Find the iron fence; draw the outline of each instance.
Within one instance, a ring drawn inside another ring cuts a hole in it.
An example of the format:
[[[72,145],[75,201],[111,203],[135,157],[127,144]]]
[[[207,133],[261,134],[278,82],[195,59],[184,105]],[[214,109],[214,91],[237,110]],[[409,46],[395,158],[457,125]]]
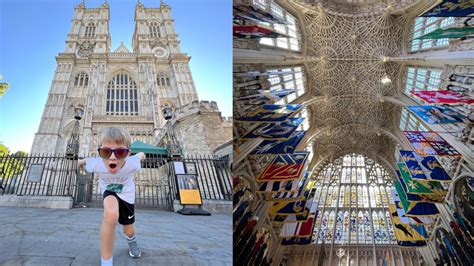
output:
[[[1,194],[60,196],[72,196],[75,204],[96,205],[102,204],[102,196],[98,187],[97,176],[87,173],[83,169],[79,169],[76,160],[69,160],[62,154],[35,154],[26,156],[0,155],[0,184]],[[137,207],[147,207],[172,209],[173,201],[179,197],[177,191],[177,183],[174,173],[173,165],[167,156],[149,155],[142,163],[142,170],[134,174],[136,197],[135,203]],[[198,186],[203,199],[216,200],[230,200],[232,192],[230,170],[228,159],[209,156],[202,156],[197,155],[181,158],[186,164],[194,164],[196,174],[198,178]]]
[[[65,196],[76,196],[76,178],[77,160],[67,160],[64,155],[42,154],[35,154],[26,156],[4,155],[0,156],[0,186],[3,194],[28,195]]]
[[[201,197],[204,199],[219,200],[231,200],[232,194],[231,178],[229,162],[227,158],[219,158],[211,156],[206,156],[197,155],[193,156],[184,157],[184,163],[196,163],[196,171],[198,178],[198,186],[201,193]]]

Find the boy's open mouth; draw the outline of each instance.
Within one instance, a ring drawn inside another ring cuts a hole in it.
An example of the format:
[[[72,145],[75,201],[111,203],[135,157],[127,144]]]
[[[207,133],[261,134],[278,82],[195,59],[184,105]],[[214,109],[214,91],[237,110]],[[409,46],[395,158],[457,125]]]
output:
[[[117,165],[118,164],[112,163],[110,164],[109,165],[109,166],[111,169],[115,169]]]

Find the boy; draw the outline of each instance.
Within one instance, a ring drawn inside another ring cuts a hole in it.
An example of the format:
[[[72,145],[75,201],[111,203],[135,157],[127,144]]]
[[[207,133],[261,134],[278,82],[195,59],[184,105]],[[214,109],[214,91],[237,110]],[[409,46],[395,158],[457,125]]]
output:
[[[99,137],[99,146],[98,150],[100,158],[90,158],[82,159],[78,161],[79,166],[86,165],[86,170],[97,174],[99,178],[99,185],[100,191],[103,196],[104,211],[100,234],[101,242],[101,265],[113,265],[113,250],[115,234],[115,226],[117,222],[123,225],[123,231],[126,236],[129,247],[129,256],[136,258],[140,257],[141,251],[137,244],[135,237],[133,224],[135,220],[134,208],[135,194],[135,187],[132,177],[132,173],[141,169],[141,161],[145,159],[145,154],[141,152],[130,157],[131,138],[128,132],[122,129],[111,127],[103,130]]]

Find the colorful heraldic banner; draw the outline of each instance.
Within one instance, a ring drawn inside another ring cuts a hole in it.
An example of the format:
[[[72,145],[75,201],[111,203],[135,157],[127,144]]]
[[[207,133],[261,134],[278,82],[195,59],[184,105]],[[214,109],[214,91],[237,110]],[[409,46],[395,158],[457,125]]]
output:
[[[307,245],[311,244],[312,238],[312,236],[308,236],[310,237],[297,237],[283,238],[281,244],[284,245]]]
[[[302,122],[305,118],[291,118],[286,121],[281,123],[262,123],[256,128],[250,132],[244,135],[241,139],[244,140],[256,138],[270,139],[275,140],[286,140],[291,137],[297,128]]]
[[[308,159],[309,152],[297,152],[293,154],[287,154],[277,155],[274,159],[256,179],[257,182],[278,181],[284,181],[296,179],[299,179],[304,167],[307,157]]]
[[[421,201],[430,202],[438,202],[442,203],[447,193],[447,190],[443,188],[442,183],[435,181],[424,181],[413,180],[407,167],[405,163],[397,163],[397,166],[400,172],[400,176],[399,180],[403,185],[405,193],[410,194],[414,194],[420,197]]]
[[[398,245],[403,246],[422,246],[426,245],[426,241],[428,237],[427,233],[423,225],[403,224],[400,219],[397,213],[395,205],[389,203],[389,209],[394,227],[395,231],[395,235],[397,240]]]
[[[316,191],[316,188],[312,188],[311,190],[307,190],[305,193],[305,199],[300,201],[292,202],[277,202],[275,203],[269,208],[268,213],[273,216],[280,215],[298,214],[302,214],[304,211],[307,204],[309,209],[312,202]]]
[[[253,111],[249,112],[242,116],[237,119],[238,121],[249,122],[281,122],[285,121],[292,116],[293,116],[301,110],[302,106],[301,104],[288,104],[284,105],[270,104],[266,104]]]
[[[431,180],[434,181],[447,182],[451,182],[452,180],[435,157],[433,156],[427,156],[423,157],[412,151],[400,150],[401,157],[409,170],[412,179],[427,181]]]
[[[428,202],[416,202],[408,201],[405,193],[403,190],[402,186],[399,181],[395,181],[394,184],[401,203],[402,203],[403,210],[405,211],[405,216],[416,216],[420,217],[425,216],[435,216],[439,214],[439,212],[437,208],[434,203]]]
[[[282,154],[293,153],[300,142],[305,135],[306,131],[296,131],[290,139],[284,140],[266,140],[261,143],[251,154]]]
[[[408,201],[413,203],[418,202],[442,202],[446,194],[444,189],[438,190],[440,191],[434,190],[438,192],[437,193],[417,194],[407,192],[409,191],[405,182],[399,171],[397,169],[398,181],[400,183],[402,190],[404,193],[403,197],[404,196]]]
[[[237,14],[236,15],[255,22],[264,22],[282,24],[286,24],[289,23],[285,20],[276,16],[270,12],[264,9],[257,6],[240,4],[235,5],[234,3],[233,7],[233,11]]]
[[[289,37],[288,35],[278,32],[275,30],[269,27],[258,25],[240,25],[234,24],[233,27],[233,35],[240,38],[257,39],[264,37],[262,38],[280,38]]]
[[[314,207],[316,213],[318,212],[317,207],[317,203],[313,201],[310,206],[305,206],[305,207],[304,211],[300,214],[280,215],[278,215],[271,217],[271,221],[276,224],[287,223],[294,223],[306,221],[309,219],[310,212]]]
[[[277,90],[273,89],[274,90],[259,90],[254,94],[239,97],[236,102],[236,104],[241,104],[247,106],[252,106],[250,105],[259,106],[276,102],[289,95],[295,92],[297,90],[293,89],[281,89]]]
[[[416,152],[417,153],[422,156],[434,155],[445,156],[460,157],[461,155],[448,143],[440,136],[436,132],[430,131],[403,131],[404,135],[409,141]]]
[[[178,180],[178,184],[180,199],[180,204],[183,205],[202,205],[202,201],[199,188],[198,189],[197,177],[196,175],[182,174],[178,174],[180,175],[176,175]]]
[[[415,96],[419,98],[425,102],[429,104],[451,104],[455,105],[464,104],[474,104],[474,99],[467,97],[455,92],[446,90],[440,91],[411,91],[410,93]]]
[[[298,186],[299,186],[298,190],[293,192],[278,192],[273,194],[270,200],[271,201],[288,201],[286,202],[293,201],[298,201],[304,199],[304,193],[305,187],[313,187],[312,186],[311,182],[307,185],[308,176],[310,175],[307,171],[299,182]]]
[[[459,123],[463,123],[466,117],[458,113],[458,112],[451,108],[443,106],[408,106],[408,109],[415,113],[419,117],[426,122],[430,124],[438,124]]]
[[[422,14],[421,17],[470,17],[474,16],[474,7],[471,0],[443,0],[431,9]]]
[[[301,180],[292,180],[288,181],[281,181],[265,182],[261,183],[261,184],[257,192],[257,193],[278,192],[294,192],[298,191],[299,186]]]
[[[454,38],[461,38],[474,35],[474,27],[452,27],[450,28],[445,28],[447,29],[440,28],[414,39],[433,39]]]
[[[282,228],[280,235],[280,237],[292,237],[290,236],[305,237],[312,236],[316,217],[318,212],[317,209],[317,204],[313,201],[309,204],[311,205],[307,219],[305,221],[293,223],[285,223]]]
[[[392,190],[393,200],[396,207],[398,216],[399,216],[400,220],[403,224],[432,224],[436,222],[437,221],[433,218],[428,216],[427,217],[407,216],[403,208],[400,198],[399,198],[397,190],[393,187]]]

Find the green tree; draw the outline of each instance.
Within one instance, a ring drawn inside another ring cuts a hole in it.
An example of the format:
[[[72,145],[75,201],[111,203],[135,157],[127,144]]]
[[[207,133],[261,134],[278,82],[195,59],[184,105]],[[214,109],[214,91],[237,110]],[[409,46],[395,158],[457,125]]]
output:
[[[0,82],[0,97],[2,96],[9,87],[9,84],[5,82]]]
[[[20,159],[19,160],[8,154],[10,153],[9,148],[2,144],[0,144],[0,178],[9,178],[17,174],[22,172],[24,170],[24,166]],[[14,154],[19,154],[18,158],[21,155],[25,155],[27,153],[20,151]],[[0,183],[1,185],[1,181],[0,179]]]

